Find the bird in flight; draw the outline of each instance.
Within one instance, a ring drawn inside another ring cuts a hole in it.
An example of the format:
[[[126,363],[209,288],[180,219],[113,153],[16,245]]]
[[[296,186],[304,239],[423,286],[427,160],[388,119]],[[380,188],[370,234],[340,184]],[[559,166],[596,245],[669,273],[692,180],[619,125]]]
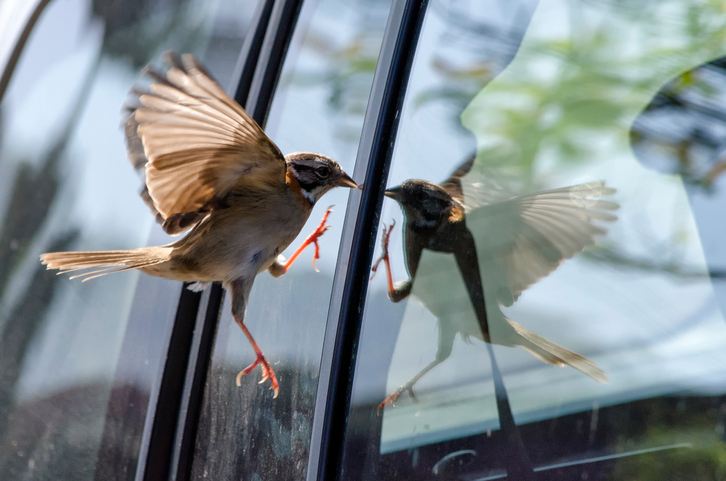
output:
[[[192,288],[200,289],[209,282],[220,282],[231,295],[233,317],[255,350],[256,360],[237,375],[236,382],[259,365],[262,371],[262,382],[269,379],[275,398],[279,392],[279,384],[271,366],[244,323],[247,302],[255,277],[266,269],[275,277],[283,275],[306,246],[315,244],[314,264],[319,255],[317,239],[325,232],[329,208],[318,227],[287,261],[281,254],[298,235],[319,198],[334,187],[359,187],[336,161],[316,152],[296,152],[284,156],[251,116],[216,83],[194,56],[167,53],[168,68],[163,75],[147,67],[152,83],[147,91],[132,91],[137,98],[125,121],[127,148],[132,165],[145,170],[145,185],[141,195],[168,234],[175,235],[190,230],[186,236],[168,245],[113,251],[44,253],[40,258],[47,267],[87,280],[111,273],[135,269],[154,276],[193,283]]]
[[[474,188],[466,200],[461,180],[470,170],[474,162],[472,158],[465,162],[441,185],[413,178],[385,191],[385,195],[398,203],[404,214],[403,242],[409,279],[394,285],[391,272],[388,245],[394,224],[384,228],[382,239],[383,253],[373,266],[374,274],[381,261],[386,266],[389,298],[396,303],[409,296],[416,282],[415,294],[438,319],[438,346],[435,359],[378,406],[379,412],[387,403],[394,403],[405,390],[415,399],[412,387],[419,379],[450,356],[457,333],[466,341],[473,337],[489,343],[512,347],[519,346],[543,362],[559,366],[569,365],[601,383],[608,382],[604,372],[591,360],[554,343],[506,317],[499,306],[511,306],[527,288],[552,272],[565,260],[572,257],[594,243],[596,235],[603,235],[607,232],[592,221],[611,222],[618,218],[609,212],[618,208],[618,204],[599,198],[616,192],[601,181],[518,196],[495,202],[485,202]],[[441,261],[431,257],[422,259],[423,250],[452,254],[456,262],[423,269],[434,274],[416,277],[424,264]],[[465,293],[454,292],[453,275],[463,279]]]

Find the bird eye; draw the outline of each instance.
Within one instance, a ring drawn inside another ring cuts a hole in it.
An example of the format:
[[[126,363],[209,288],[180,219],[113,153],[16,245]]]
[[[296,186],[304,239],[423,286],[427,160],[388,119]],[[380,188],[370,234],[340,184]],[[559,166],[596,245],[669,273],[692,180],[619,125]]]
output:
[[[316,171],[321,177],[327,177],[330,173],[330,168],[327,166],[321,166],[317,168]]]

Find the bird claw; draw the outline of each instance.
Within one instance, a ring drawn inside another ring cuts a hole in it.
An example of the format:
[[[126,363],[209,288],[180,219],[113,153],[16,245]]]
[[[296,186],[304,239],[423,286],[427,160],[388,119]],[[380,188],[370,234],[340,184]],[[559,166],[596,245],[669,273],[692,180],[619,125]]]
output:
[[[382,410],[383,410],[386,405],[389,404],[394,407],[395,407],[395,403],[402,391],[399,389],[391,395],[383,400],[378,406],[377,409],[377,414],[380,415]]]
[[[241,386],[241,382],[242,376],[246,375],[253,371],[259,364],[262,371],[262,377],[258,384],[261,384],[269,379],[271,383],[271,388],[274,392],[273,399],[278,397],[279,393],[279,385],[274,371],[269,363],[263,355],[259,354],[254,362],[246,368],[238,373],[236,380],[237,387]]]
[[[318,242],[318,238],[322,236],[331,226],[326,224],[327,219],[331,212],[334,206],[330,205],[327,209],[319,225],[316,229],[306,240],[306,244],[314,243],[315,249],[312,262],[315,272],[320,272],[316,265],[316,260],[320,258],[320,248]]]
[[[380,415],[383,408],[388,404],[394,407],[396,406],[396,402],[404,391],[407,391],[414,403],[418,404],[418,400],[413,390],[413,385],[404,385],[397,390],[392,394],[385,399],[378,405],[377,410],[377,414]]]
[[[381,242],[382,253],[380,257],[375,261],[371,269],[372,274],[369,280],[373,279],[381,262],[389,260],[389,254],[388,247],[391,233],[396,223],[394,218],[389,226],[382,222],[383,228],[384,226]]]

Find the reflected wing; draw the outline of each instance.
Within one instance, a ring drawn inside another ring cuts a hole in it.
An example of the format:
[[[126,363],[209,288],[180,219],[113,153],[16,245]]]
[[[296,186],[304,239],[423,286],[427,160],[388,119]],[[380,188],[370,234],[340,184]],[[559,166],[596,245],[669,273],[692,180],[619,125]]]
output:
[[[496,179],[496,172],[491,172],[479,165],[473,172],[472,168],[476,163],[474,154],[458,166],[454,172],[440,186],[465,208],[467,212],[483,206],[511,198],[514,194]]]
[[[164,228],[170,233],[177,233],[199,221],[213,209],[223,204],[222,199],[232,191],[252,190],[261,191],[283,188],[285,181],[286,166],[283,155],[257,124],[207,73],[192,55],[184,55],[181,59],[168,53],[167,58],[170,67],[164,76],[147,69],[153,80],[149,93],[139,93],[138,106],[133,107],[126,123],[126,136],[130,159],[135,166],[145,165],[147,197],[164,220]]]
[[[600,200],[601,196],[613,194],[616,190],[605,187],[604,181],[585,184],[524,195],[476,209],[467,215],[467,226],[475,237],[482,271],[489,294],[495,295],[501,305],[510,306],[526,288],[552,272],[566,259],[572,257],[589,245],[594,244],[596,235],[604,235],[606,230],[592,221],[612,222],[618,218],[609,212],[618,209],[619,205],[613,202]]]
[[[453,198],[464,205],[464,193],[462,185],[462,178],[467,174],[468,174],[475,161],[475,156],[472,155],[471,157],[458,166],[454,172],[450,175],[451,176],[439,185]]]

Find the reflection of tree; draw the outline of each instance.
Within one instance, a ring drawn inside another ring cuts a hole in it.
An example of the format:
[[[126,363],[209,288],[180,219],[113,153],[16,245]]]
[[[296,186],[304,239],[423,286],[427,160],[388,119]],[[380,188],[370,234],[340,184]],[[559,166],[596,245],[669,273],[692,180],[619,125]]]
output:
[[[502,71],[515,55],[538,0],[511,2],[496,0],[492,2],[504,17],[501,21],[488,15],[478,16],[455,1],[433,2],[430,12],[446,19],[447,28],[440,38],[432,55],[430,66],[437,80],[434,86],[427,88],[418,94],[414,100],[414,106],[420,107],[433,102],[442,102],[451,114],[451,124],[463,132],[470,133],[461,124],[460,115],[473,98],[493,79]]]
[[[18,300],[15,307],[9,315],[0,338],[0,438],[4,437],[7,420],[13,407],[16,387],[21,374],[22,365],[32,341],[38,332],[41,326],[61,278],[49,277],[43,267],[38,265],[24,296]],[[72,232],[50,244],[51,248],[60,250],[67,249],[75,239],[76,233]]]
[[[379,36],[358,34],[345,45],[338,47],[320,32],[312,32],[306,39],[305,47],[326,59],[325,68],[320,70],[296,71],[292,80],[295,85],[312,88],[324,85],[328,85],[328,107],[337,120],[334,125],[336,137],[348,143],[358,143],[373,76],[375,72],[380,41]]]
[[[682,71],[681,63],[690,67],[701,61],[720,56],[726,48],[718,42],[726,33],[726,27],[708,19],[724,17],[719,5],[705,3],[688,7],[673,1],[666,3],[690,16],[679,22],[678,17],[669,18],[650,1],[643,10],[600,4],[579,10],[573,7],[569,24],[573,26],[571,36],[552,39],[534,38],[522,53],[518,66],[505,79],[487,88],[487,96],[510,97],[513,106],[498,108],[491,115],[496,118],[496,129],[492,136],[507,141],[483,150],[478,156],[489,165],[517,164],[524,175],[531,173],[534,162],[544,148],[552,150],[559,164],[582,165],[591,160],[594,146],[585,141],[589,132],[617,131],[628,127],[632,115],[660,86],[661,79],[671,78]],[[491,126],[483,117],[482,104],[476,103],[465,116],[468,126],[478,133],[482,121]],[[626,51],[627,43],[620,36],[636,33],[647,37],[631,54]],[[611,16],[614,21],[603,23],[591,22],[593,28],[587,28],[587,15]],[[666,28],[671,38],[678,38],[678,48],[670,47],[664,37]],[[651,12],[650,22],[638,23],[646,11]],[[557,71],[544,74],[547,64]],[[532,65],[536,60],[544,63],[539,66]]]
[[[170,38],[175,38],[175,50],[186,51],[199,44],[203,34],[198,19],[204,19],[203,15],[193,11],[193,2],[189,0],[93,0],[93,13],[104,21],[104,52],[111,56],[126,60],[136,69],[143,67],[168,43]]]
[[[636,120],[631,131],[631,142],[639,160],[647,166],[669,174],[677,174],[687,183],[709,191],[717,177],[726,170],[726,110],[723,106],[723,99],[726,94],[726,57],[688,71],[666,84],[656,95]]]
[[[59,167],[71,132],[79,116],[83,102],[79,102],[79,107],[69,119],[66,130],[48,153],[41,167],[36,169],[28,163],[22,163],[18,169],[0,230],[0,299],[12,282],[19,282],[18,267],[24,262],[32,262],[36,258],[30,247],[45,224],[51,209],[59,193],[60,183]],[[20,428],[27,429],[27,415],[43,420],[47,414],[47,406],[39,411],[33,411],[32,405],[26,406],[26,411],[15,404],[16,389],[22,373],[22,368],[32,342],[38,334],[62,279],[55,276],[49,276],[41,264],[37,264],[21,298],[12,300],[14,307],[4,320],[0,344],[0,442],[7,445],[17,441],[18,436],[12,433]],[[7,446],[1,450],[9,455],[1,460],[0,472],[9,473],[18,471],[13,466],[20,462],[27,470],[29,459],[35,459],[34,454],[41,459],[52,450],[52,439],[61,438],[68,432],[53,432],[59,427],[50,423],[39,428],[38,438],[32,440],[33,448],[29,451],[14,444],[10,450]],[[69,248],[77,236],[77,229],[69,227],[46,247],[50,250],[64,250]],[[66,455],[61,466],[71,466],[81,460]],[[9,454],[23,452],[29,457],[21,460]],[[32,429],[25,433],[24,439],[28,438]]]
[[[85,104],[89,88],[84,88],[73,112],[66,121],[65,128],[46,154],[41,167],[37,169],[27,162],[21,163],[16,175],[0,229],[0,300],[5,293],[10,282],[20,282],[18,268],[22,263],[35,260],[35,253],[29,249],[43,228],[60,189],[60,166],[67,144]],[[0,338],[0,439],[5,436],[8,423],[14,413],[14,399],[17,385],[22,373],[21,369],[31,343],[37,334],[47,313],[61,278],[48,275],[42,265],[37,264],[22,297],[11,303],[14,307],[2,324],[2,334]],[[68,249],[77,235],[77,229],[70,227],[52,241],[48,247],[51,251]],[[91,73],[85,80],[89,84],[95,76]]]
[[[490,167],[511,167],[514,161],[523,173],[530,172],[542,148],[555,148],[558,163],[577,165],[587,161],[590,147],[583,139],[588,129],[622,128],[621,120],[627,117],[635,99],[626,92],[648,89],[650,79],[630,79],[626,73],[636,68],[644,72],[654,72],[668,68],[669,56],[687,56],[691,52],[701,57],[719,56],[719,45],[712,40],[724,37],[724,30],[708,20],[724,15],[719,4],[705,2],[684,7],[684,21],[673,18],[673,36],[687,43],[675,49],[666,45],[646,50],[643,55],[623,59],[597,53],[612,48],[618,40],[609,36],[608,25],[599,26],[600,30],[586,31],[578,26],[578,8],[570,7],[574,34],[568,39],[542,40],[528,48],[543,59],[561,59],[560,69],[554,77],[542,82],[533,71],[505,84],[501,83],[488,92],[511,98],[512,107],[497,111],[496,134],[518,149],[515,157],[509,149],[486,149],[478,155]],[[692,172],[685,180],[708,186],[726,165],[718,159],[726,113],[715,104],[723,95],[726,85],[723,77],[724,61],[718,60],[678,76],[657,94],[643,116],[636,121],[632,135],[636,146],[649,140],[663,148],[681,164],[668,169],[672,174],[693,171],[693,154],[704,155],[704,149],[712,153],[711,168],[704,172],[702,167],[697,179]],[[519,47],[529,17],[533,12],[534,2],[521,2],[518,12],[521,21],[509,24],[471,18],[442,1],[434,11],[445,16],[449,26],[433,53],[430,66],[440,80],[437,87],[427,89],[416,97],[416,106],[443,100],[457,117],[478,93],[506,67]],[[628,22],[643,21],[645,31],[651,15],[660,15],[652,1],[630,6],[619,2],[597,2],[600,8],[611,8],[613,14]],[[675,111],[678,119],[666,119],[666,114],[673,116]]]
[[[59,185],[58,166],[60,154],[57,150],[65,145],[57,145],[44,164],[38,171],[29,163],[22,163],[19,167],[6,210],[6,214],[0,227],[0,293],[4,292],[8,282],[21,261],[26,258],[27,251],[35,236],[47,218],[49,211],[58,192]]]
[[[490,84],[488,75],[481,76],[482,90],[462,115],[463,123],[477,135],[479,145],[478,166],[494,171],[527,190],[538,189],[551,178],[569,172],[585,172],[592,167],[604,166],[608,159],[631,155],[628,139],[632,144],[636,160],[650,168],[681,175],[684,182],[707,189],[726,166],[721,160],[726,114],[718,105],[726,92],[722,60],[698,67],[698,64],[724,55],[726,28],[722,6],[711,2],[684,3],[676,1],[629,4],[621,2],[585,2],[577,5],[551,1],[540,7],[554,9],[557,4],[567,16],[560,21],[569,27],[558,34],[542,34],[542,29],[533,28],[512,64]],[[689,266],[682,265],[685,246],[681,224],[675,222],[670,233],[650,232],[644,236],[644,245],[665,234],[670,251],[665,253],[655,245],[645,245],[640,249],[652,254],[657,250],[669,259],[668,263],[638,258],[628,253],[634,246],[614,246],[610,240],[601,245],[624,252],[596,256],[597,260],[648,271],[697,279],[703,277],[689,275]],[[681,203],[672,207],[674,219],[687,207]],[[638,42],[628,40],[628,36],[638,36]],[[474,77],[477,64],[472,64],[471,72]],[[668,8],[683,15],[671,15]]]
[[[357,30],[341,45],[339,34],[329,34],[320,26],[313,24],[307,34],[303,46],[304,51],[324,60],[321,67],[310,67],[299,64],[290,80],[296,86],[314,88],[323,86],[327,88],[327,104],[331,115],[335,117],[331,123],[336,138],[350,144],[357,145],[359,138],[380,48],[382,35],[381,29],[386,23],[380,20],[387,15],[390,5],[388,0],[372,2],[361,2],[360,10],[354,13],[360,17],[357,21],[349,25]],[[316,65],[317,61],[309,64]]]

